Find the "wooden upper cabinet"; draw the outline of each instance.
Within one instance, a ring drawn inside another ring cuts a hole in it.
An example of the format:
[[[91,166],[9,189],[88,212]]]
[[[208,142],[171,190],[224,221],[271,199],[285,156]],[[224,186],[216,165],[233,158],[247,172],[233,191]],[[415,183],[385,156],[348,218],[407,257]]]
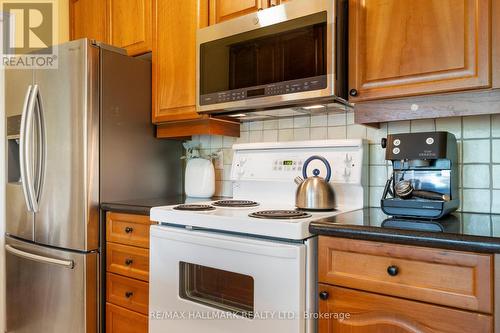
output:
[[[137,55],[152,51],[152,8],[154,0],[107,0],[107,6],[109,33],[109,41],[112,45],[126,49],[129,55]]]
[[[209,10],[210,16],[210,24],[215,24],[230,19],[247,14],[269,7],[272,0],[209,0],[210,6]]]
[[[153,64],[153,122],[158,123],[170,121],[194,119],[199,118],[195,105],[196,81],[195,75],[196,59],[196,30],[198,26],[198,0],[162,0],[157,3],[156,9],[154,31],[153,48],[152,60]]]
[[[89,38],[108,43],[108,37],[106,19],[106,2],[103,0],[70,0],[69,8],[70,10],[70,38],[72,39]]]
[[[491,86],[491,17],[491,2],[487,0],[437,0],[415,1],[387,0],[349,0],[349,78],[350,100],[356,102],[365,100],[464,90]]]

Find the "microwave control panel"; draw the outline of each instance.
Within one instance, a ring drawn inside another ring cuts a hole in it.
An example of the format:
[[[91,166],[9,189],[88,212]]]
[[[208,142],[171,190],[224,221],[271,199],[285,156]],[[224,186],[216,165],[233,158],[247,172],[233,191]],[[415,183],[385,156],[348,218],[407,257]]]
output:
[[[321,76],[318,76],[304,79],[287,81],[253,87],[226,91],[202,95],[200,97],[200,105],[206,105],[231,102],[262,97],[281,95],[309,91],[319,90],[327,87],[327,78],[325,74]]]

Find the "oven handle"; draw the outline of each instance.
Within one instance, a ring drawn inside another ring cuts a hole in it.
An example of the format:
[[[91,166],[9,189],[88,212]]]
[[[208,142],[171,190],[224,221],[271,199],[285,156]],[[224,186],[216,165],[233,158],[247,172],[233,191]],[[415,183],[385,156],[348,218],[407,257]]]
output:
[[[161,238],[177,242],[188,243],[198,246],[217,248],[232,251],[247,253],[272,257],[292,259],[296,258],[300,256],[299,248],[306,246],[300,243],[287,244],[270,241],[265,241],[235,236],[229,236],[202,231],[195,230],[191,231],[179,230],[170,228],[156,227],[151,228],[152,237]]]

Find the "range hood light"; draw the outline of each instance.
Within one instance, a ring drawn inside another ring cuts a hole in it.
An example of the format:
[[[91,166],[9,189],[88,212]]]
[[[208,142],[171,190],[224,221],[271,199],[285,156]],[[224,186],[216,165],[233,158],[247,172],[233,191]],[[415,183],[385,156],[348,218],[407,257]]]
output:
[[[307,106],[301,108],[305,110],[321,109],[327,107],[324,105],[310,105],[312,106]]]
[[[238,114],[230,114],[227,116],[232,117],[236,117],[234,118],[241,117],[245,117],[246,115],[247,114],[240,113]]]

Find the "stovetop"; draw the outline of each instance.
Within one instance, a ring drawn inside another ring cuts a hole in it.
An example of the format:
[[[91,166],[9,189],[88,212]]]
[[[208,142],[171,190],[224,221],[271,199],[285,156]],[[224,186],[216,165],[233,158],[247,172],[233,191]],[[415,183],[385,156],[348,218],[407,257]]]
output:
[[[259,203],[259,205],[250,207],[221,207],[216,204],[216,201],[199,202],[196,204],[211,207],[210,210],[179,210],[177,205],[158,207],[152,207],[150,214],[151,220],[156,221],[163,224],[215,230],[223,232],[230,232],[283,239],[298,240],[302,240],[312,237],[308,229],[311,221],[336,215],[349,210],[338,209],[334,211],[319,211],[321,212],[309,211],[306,212],[297,210],[294,206],[282,204],[265,204]],[[272,211],[271,216],[280,218],[267,217],[264,212],[268,213]]]

